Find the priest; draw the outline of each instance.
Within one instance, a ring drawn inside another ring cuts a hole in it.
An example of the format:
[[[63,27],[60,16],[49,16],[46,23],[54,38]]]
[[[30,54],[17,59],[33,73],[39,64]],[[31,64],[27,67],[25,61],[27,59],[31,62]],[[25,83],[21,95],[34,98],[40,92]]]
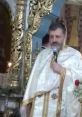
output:
[[[67,37],[67,33],[66,26],[60,21],[54,21],[56,22],[52,22],[49,28],[48,35],[49,33],[49,47],[40,52],[36,60],[28,81],[24,96],[23,101],[23,103],[21,109],[21,116],[24,117],[80,117],[80,113],[81,107],[80,102],[79,102],[77,97],[75,97],[74,92],[75,85],[74,83],[77,78],[80,82],[82,79],[82,57],[79,51],[76,50],[66,45],[65,44]]]

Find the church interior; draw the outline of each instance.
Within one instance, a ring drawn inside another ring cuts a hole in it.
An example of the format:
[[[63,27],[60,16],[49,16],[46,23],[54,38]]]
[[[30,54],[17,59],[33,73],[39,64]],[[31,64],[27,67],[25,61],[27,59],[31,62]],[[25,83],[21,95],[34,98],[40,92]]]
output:
[[[15,0],[0,0],[0,117],[21,117],[18,113],[21,105],[26,84],[27,83],[32,66],[37,55],[41,50],[42,44],[42,39],[46,34],[48,30],[48,28],[52,20],[54,20],[58,17],[62,18],[65,22],[67,29],[67,39],[66,44],[78,50],[82,53],[82,4],[82,0],[43,0]]]

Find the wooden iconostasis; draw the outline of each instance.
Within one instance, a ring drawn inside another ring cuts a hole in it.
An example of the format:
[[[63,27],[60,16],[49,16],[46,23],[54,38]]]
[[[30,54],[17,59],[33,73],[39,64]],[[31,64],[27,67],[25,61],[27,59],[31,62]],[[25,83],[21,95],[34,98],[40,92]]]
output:
[[[66,23],[67,29],[67,35],[68,33],[67,38],[67,42],[66,43],[71,46],[80,50],[82,54],[82,38],[81,40],[82,36],[82,6],[80,5],[81,6],[77,5],[69,4],[65,4],[62,10],[61,15],[64,19]]]

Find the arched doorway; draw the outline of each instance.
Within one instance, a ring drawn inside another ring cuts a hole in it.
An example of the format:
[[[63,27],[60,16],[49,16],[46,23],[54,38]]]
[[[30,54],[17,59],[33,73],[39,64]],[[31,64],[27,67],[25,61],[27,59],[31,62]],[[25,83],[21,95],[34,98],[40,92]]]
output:
[[[8,7],[8,4],[5,2],[0,2],[0,73],[5,73],[7,70],[7,66],[9,59],[10,61],[10,57],[11,43],[12,33],[11,18],[10,11]]]

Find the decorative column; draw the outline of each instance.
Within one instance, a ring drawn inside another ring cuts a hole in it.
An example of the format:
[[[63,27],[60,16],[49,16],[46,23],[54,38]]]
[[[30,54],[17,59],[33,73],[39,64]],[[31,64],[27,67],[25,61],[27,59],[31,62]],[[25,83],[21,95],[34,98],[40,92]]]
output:
[[[67,4],[65,6],[65,17],[67,30],[67,42],[66,42],[68,45],[70,40],[72,28],[73,18],[71,16],[71,6]]]
[[[82,52],[82,7],[79,8],[79,12],[78,25],[78,44],[81,54]]]
[[[24,63],[25,59],[25,20],[26,16],[25,18],[26,14],[25,15],[26,11],[26,8],[29,7],[29,3],[28,0],[17,0],[17,3],[16,14],[13,26],[13,36],[11,50],[12,48],[11,53],[11,55],[12,69],[10,73],[10,75],[12,78],[13,79],[19,82],[17,83],[20,84],[21,91],[23,92],[24,90],[24,67],[25,61]]]

